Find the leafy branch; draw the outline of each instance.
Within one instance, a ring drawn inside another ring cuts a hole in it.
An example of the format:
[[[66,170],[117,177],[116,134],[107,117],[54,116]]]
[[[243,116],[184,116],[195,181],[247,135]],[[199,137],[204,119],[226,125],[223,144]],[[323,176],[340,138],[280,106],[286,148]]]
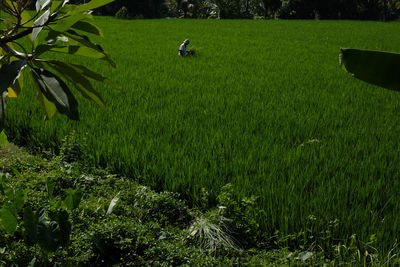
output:
[[[70,82],[84,97],[94,102],[102,108],[105,108],[104,100],[91,84],[91,80],[99,81],[120,90],[120,87],[105,77],[88,69],[82,65],[71,64],[61,61],[49,60],[44,57],[46,53],[54,52],[93,58],[107,62],[113,67],[117,67],[110,55],[99,45],[92,42],[86,34],[103,36],[101,31],[92,21],[91,10],[109,3],[115,0],[94,0],[82,5],[69,4],[69,0],[36,0],[35,5],[36,11],[33,16],[26,9],[32,4],[32,0],[0,0],[0,12],[1,16],[0,23],[0,142],[5,143],[4,122],[6,102],[7,98],[17,98],[22,90],[22,75],[24,68],[28,69],[30,78],[36,86],[38,100],[45,112],[45,119],[51,119],[57,111],[74,120],[79,120],[78,103],[66,82]]]

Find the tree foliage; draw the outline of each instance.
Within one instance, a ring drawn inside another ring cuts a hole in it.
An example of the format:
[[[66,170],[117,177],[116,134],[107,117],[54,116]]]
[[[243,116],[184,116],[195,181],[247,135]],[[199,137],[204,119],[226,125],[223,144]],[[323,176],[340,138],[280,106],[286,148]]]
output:
[[[78,104],[73,93],[66,83],[70,82],[78,92],[101,107],[105,107],[104,100],[91,84],[91,80],[99,81],[117,88],[118,86],[105,77],[83,66],[46,58],[47,53],[54,52],[93,58],[107,62],[111,67],[116,67],[115,63],[107,52],[99,45],[92,42],[87,34],[102,36],[102,32],[92,21],[91,10],[110,3],[115,0],[94,0],[81,5],[69,4],[69,0],[38,0],[34,2],[30,0],[0,0],[1,23],[0,31],[0,129],[2,142],[5,142],[4,131],[4,115],[7,98],[17,98],[23,89],[23,75],[28,75],[36,86],[38,101],[44,109],[46,119],[51,119],[57,111],[67,116],[73,120],[79,120]],[[35,9],[34,13],[26,10],[33,5]]]
[[[216,17],[225,18],[250,18],[258,16],[267,18],[302,19],[357,19],[380,20],[391,20],[395,19],[399,16],[400,0],[293,0],[138,0],[134,1],[126,0],[117,0],[108,5],[97,10],[97,13],[105,15],[115,15],[123,6],[126,7],[130,17],[138,17],[151,18],[168,16],[173,17],[198,18]],[[86,0],[75,0],[75,2],[83,3]]]

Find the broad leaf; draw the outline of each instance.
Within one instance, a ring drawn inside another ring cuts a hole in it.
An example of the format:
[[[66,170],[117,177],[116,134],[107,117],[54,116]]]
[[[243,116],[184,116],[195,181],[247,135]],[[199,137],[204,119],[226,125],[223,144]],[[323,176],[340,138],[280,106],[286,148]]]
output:
[[[21,92],[22,91],[23,83],[23,75],[21,71],[20,76],[20,77],[19,77],[9,89],[8,87],[8,97],[13,98],[17,98]]]
[[[346,71],[353,75],[354,77],[369,83],[389,89],[393,90],[400,91],[400,54],[394,53],[376,51],[352,49],[341,49],[340,57],[341,63]]]
[[[77,208],[79,205],[83,194],[81,190],[79,189],[74,190],[70,188],[69,188],[66,193],[67,195],[65,201],[64,199],[65,206],[66,204],[67,209],[71,211]]]
[[[53,31],[57,32],[62,33],[66,31],[79,21],[83,19],[92,19],[92,15],[88,14],[80,13],[75,13],[63,19],[58,21],[57,24],[49,26]],[[51,36],[49,36],[45,39],[47,40],[50,38],[51,40]]]
[[[105,103],[101,96],[93,87],[89,80],[82,75],[73,65],[59,61],[53,61],[47,62],[49,66],[55,70],[66,79],[74,85],[77,90],[79,90],[82,95],[86,98],[93,101],[97,104],[102,108],[105,108]]]
[[[115,205],[116,205],[120,197],[120,191],[111,201],[106,214],[107,215],[111,214]]]
[[[54,221],[50,221],[47,211],[43,208],[39,211],[39,212],[37,239],[39,246],[45,251],[50,252],[55,251],[58,247],[56,240],[54,237],[58,235],[58,233],[60,230],[58,224]]]
[[[65,36],[78,42],[83,45],[96,51],[102,54],[102,57],[92,56],[98,58],[105,60],[109,62],[111,66],[115,68],[116,66],[115,62],[111,59],[111,56],[106,53],[100,45],[92,43],[88,37],[84,35],[79,34],[72,30],[68,30],[68,31],[63,33]]]
[[[37,0],[36,3],[36,11],[39,12],[44,9],[50,6],[51,2],[51,0]]]
[[[13,85],[20,75],[22,70],[24,69],[26,65],[26,61],[24,60],[16,60],[18,61],[14,61],[9,64],[5,65],[2,66],[0,70],[0,94],[1,94],[6,90]]]
[[[93,0],[86,4],[80,5],[79,5],[73,10],[76,11],[82,12],[94,9],[101,6],[105,5],[114,1],[115,0]]]
[[[4,130],[0,132],[0,143],[4,145],[5,146],[9,145],[8,144],[8,140],[6,135],[4,131]]]
[[[19,212],[21,210],[25,203],[27,199],[27,191],[25,190],[18,190],[15,194],[14,205],[15,207],[17,212]]]
[[[51,12],[53,12],[59,9],[60,8],[68,2],[68,0],[67,1],[61,0],[53,0],[50,8]]]
[[[90,33],[103,37],[103,34],[101,30],[95,25],[87,21],[79,21],[72,25],[72,28],[83,31],[89,33]]]
[[[7,186],[4,190],[4,192],[8,199],[9,200],[12,202],[14,202],[15,196],[15,191],[13,187],[11,186]]]
[[[53,194],[55,186],[55,181],[53,179],[49,178],[47,178],[46,183],[46,189],[48,196],[48,197],[50,200],[53,196]]]
[[[37,99],[43,108],[45,112],[45,120],[51,119],[55,114],[57,110],[56,106],[45,97],[42,93],[38,87],[38,92]],[[36,81],[35,84],[37,84]]]
[[[122,89],[119,85],[115,83],[111,80],[81,65],[73,64],[71,64],[73,67],[83,75],[87,77],[98,81],[113,87],[118,90],[122,90]]]
[[[34,244],[37,242],[38,222],[38,216],[33,212],[31,207],[29,206],[24,208],[23,215],[23,217],[24,237],[26,241],[32,243],[30,244]]]
[[[68,244],[70,240],[71,229],[72,225],[70,220],[69,219],[69,215],[67,211],[65,210],[60,210],[56,215],[55,213],[56,218],[55,218],[60,230],[55,237],[59,246],[64,246]]]
[[[52,30],[50,30],[48,35],[46,39],[51,42],[45,45],[39,45],[36,49],[34,53],[38,55],[48,51],[53,52],[65,53],[73,55],[82,56],[105,60],[113,67],[116,67],[116,65],[109,54],[103,50],[101,46],[90,41],[90,40],[87,36],[79,34],[72,30],[69,30],[63,33]],[[56,41],[55,43],[51,43],[54,39],[65,37],[69,39],[65,42],[61,43]]]
[[[22,11],[21,17],[21,21],[25,27],[29,27],[33,26],[33,21],[31,21],[31,17],[28,11],[24,11],[23,13]]]
[[[42,25],[43,25],[48,21],[50,13],[50,10],[48,10],[42,14],[34,23],[34,27],[32,31],[31,40],[33,42],[35,41],[38,35],[42,29],[43,28]]]
[[[108,62],[114,67],[117,66],[114,64],[116,63],[111,60],[109,56],[104,54],[104,53],[98,51],[87,47],[83,47],[78,45],[70,45],[70,46],[59,48],[61,47],[52,48],[50,51],[52,52],[65,53],[73,55],[89,57],[93,58],[98,59],[104,60]]]
[[[31,79],[36,86],[37,88],[37,99],[40,104],[44,110],[45,112],[45,119],[51,119],[55,114],[57,110],[56,106],[45,97],[42,93],[39,85],[34,76],[32,71],[31,70],[30,75]]]
[[[5,203],[0,211],[0,221],[1,225],[6,232],[11,235],[13,235],[15,232],[17,228],[17,219],[14,214],[14,207],[10,206],[9,204]]]
[[[79,120],[78,104],[75,98],[68,88],[66,84],[58,77],[52,73],[46,70],[42,69],[32,69],[32,73],[35,80],[40,89],[44,96],[56,106],[59,112],[66,115],[71,119],[75,120]]]

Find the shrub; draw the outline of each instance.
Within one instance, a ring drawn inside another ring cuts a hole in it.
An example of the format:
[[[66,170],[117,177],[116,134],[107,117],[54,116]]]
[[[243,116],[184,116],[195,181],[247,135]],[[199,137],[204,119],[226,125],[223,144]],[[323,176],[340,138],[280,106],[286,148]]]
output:
[[[116,12],[115,17],[121,19],[128,19],[130,17],[128,11],[128,9],[124,6],[123,6]]]

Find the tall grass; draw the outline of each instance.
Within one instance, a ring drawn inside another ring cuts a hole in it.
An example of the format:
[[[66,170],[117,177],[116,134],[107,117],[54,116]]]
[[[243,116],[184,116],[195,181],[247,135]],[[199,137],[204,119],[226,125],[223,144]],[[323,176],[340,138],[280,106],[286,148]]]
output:
[[[34,96],[28,83],[20,99],[10,101],[7,110],[7,133],[18,142],[32,146],[57,147],[64,136],[74,128],[78,133],[88,132],[88,145],[95,162],[132,177],[159,190],[171,190],[180,192],[195,205],[200,201],[201,187],[208,191],[212,203],[222,186],[230,181],[234,186],[238,197],[253,195],[258,196],[262,213],[254,214],[267,232],[272,234],[277,229],[285,233],[300,231],[307,225],[307,217],[312,214],[320,221],[339,219],[341,227],[337,237],[344,237],[356,234],[365,241],[374,232],[383,248],[389,246],[400,233],[400,115],[400,95],[355,80],[341,70],[338,65],[339,47],[353,47],[394,51],[400,52],[400,23],[328,21],[139,20],[124,21],[101,17],[95,19],[105,33],[104,48],[111,53],[118,65],[118,69],[110,71],[109,67],[86,59],[74,58],[74,62],[81,62],[118,82],[125,90],[121,93],[97,84],[108,105],[106,113],[80,98],[81,122],[74,123],[59,115],[52,121],[40,121],[43,115],[36,104],[31,103]],[[196,47],[196,57],[182,58],[177,56],[179,44],[186,38],[191,38],[191,47]]]

